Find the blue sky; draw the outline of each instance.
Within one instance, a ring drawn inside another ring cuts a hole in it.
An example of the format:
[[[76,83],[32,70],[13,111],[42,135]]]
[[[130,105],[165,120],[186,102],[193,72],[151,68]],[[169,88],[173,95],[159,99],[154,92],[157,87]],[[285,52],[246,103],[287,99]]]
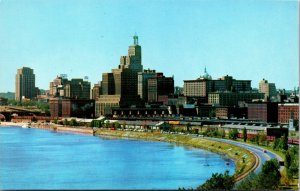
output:
[[[216,78],[229,74],[236,79],[252,80],[252,87],[257,87],[260,80],[264,78],[276,84],[277,88],[292,89],[298,85],[299,69],[299,1],[259,0],[243,0],[239,1],[219,0],[102,0],[95,1],[91,0],[0,0],[0,92],[15,91],[15,76],[17,69],[25,66],[33,68],[36,75],[36,86],[43,89],[49,89],[49,84],[58,74],[67,74],[69,78],[82,78],[87,75],[91,84],[101,81],[103,72],[109,72],[119,64],[119,57],[127,54],[128,46],[133,43],[132,37],[136,31],[139,38],[139,42],[142,47],[142,61],[144,68],[155,69],[159,72],[164,72],[166,76],[174,75],[175,85],[183,86],[183,80],[195,79],[203,74],[205,65],[211,77]]]

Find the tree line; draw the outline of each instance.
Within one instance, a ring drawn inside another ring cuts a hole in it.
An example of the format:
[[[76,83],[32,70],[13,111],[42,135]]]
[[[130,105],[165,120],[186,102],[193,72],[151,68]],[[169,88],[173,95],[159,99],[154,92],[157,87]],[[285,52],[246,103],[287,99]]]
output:
[[[228,170],[223,173],[213,173],[210,179],[206,180],[206,182],[200,185],[195,189],[198,190],[260,190],[273,189],[277,189],[280,183],[280,178],[281,176],[279,171],[279,167],[280,167],[278,162],[275,158],[271,160],[267,161],[263,164],[261,172],[257,174],[253,173],[252,173],[247,177],[239,183],[235,183],[234,178],[233,176],[229,175],[229,171]],[[187,190],[184,188],[179,188],[179,190]]]

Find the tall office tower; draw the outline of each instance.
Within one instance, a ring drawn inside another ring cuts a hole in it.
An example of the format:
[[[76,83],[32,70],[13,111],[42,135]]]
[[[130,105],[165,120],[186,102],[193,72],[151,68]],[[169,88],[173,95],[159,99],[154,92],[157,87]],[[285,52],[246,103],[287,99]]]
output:
[[[102,93],[99,98],[96,104],[96,115],[102,115],[108,112],[112,106],[117,106],[126,107],[131,105],[135,105],[139,103],[138,90],[138,72],[142,72],[143,70],[141,55],[141,47],[138,43],[138,36],[133,36],[134,41],[133,45],[129,46],[128,51],[128,56],[120,56],[120,63],[117,69],[112,69],[112,73],[102,73],[102,80],[101,85]]]
[[[131,71],[138,72],[142,72],[143,69],[142,62],[141,46],[139,45],[138,44],[138,36],[134,35],[136,36],[133,36],[134,42],[134,44],[129,46],[128,51],[128,55],[126,56],[121,56],[120,58],[120,62],[119,69],[130,69]]]
[[[273,98],[277,96],[276,88],[275,83],[268,83],[268,81],[264,79],[259,82],[259,92],[264,93],[265,95],[265,100],[273,99]]]
[[[128,55],[126,56],[121,56],[120,60],[121,58],[120,64],[118,69],[114,69],[112,70],[114,77],[115,90],[115,94],[120,95],[121,100],[120,101],[120,106],[127,106],[134,105],[138,104],[138,72],[142,72],[143,70],[141,52],[141,47],[138,43],[138,36],[134,35],[136,36],[133,36],[134,41],[133,45],[129,46],[128,51]]]
[[[28,67],[24,67],[22,68],[17,70],[16,79],[16,87],[15,100],[18,101],[22,101],[22,98],[32,99],[32,98],[36,97],[35,78],[35,74],[33,73],[33,69],[32,69]]]
[[[157,102],[162,99],[163,99],[162,96],[164,96],[166,97],[174,94],[174,81],[173,77],[166,77],[162,74],[164,73],[157,73],[156,76],[148,79],[148,102]]]
[[[149,70],[145,70],[142,72],[138,72],[138,94],[142,100],[147,101],[148,99],[148,79],[154,77],[155,77],[156,73],[155,70],[153,70],[147,69]]]
[[[115,89],[113,73],[103,73],[102,76],[101,87],[102,91],[102,95],[113,95],[115,91]]]

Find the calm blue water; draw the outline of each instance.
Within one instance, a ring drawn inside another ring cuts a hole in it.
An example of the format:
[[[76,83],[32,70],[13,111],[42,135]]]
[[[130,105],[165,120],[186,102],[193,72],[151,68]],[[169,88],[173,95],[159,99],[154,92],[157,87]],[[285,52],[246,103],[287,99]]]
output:
[[[232,175],[235,169],[234,162],[224,158],[218,155],[204,150],[189,148],[168,143],[145,141],[112,139],[96,137],[85,135],[62,133],[39,129],[26,129],[14,127],[0,127],[0,189],[172,189],[196,187],[210,177],[212,173],[223,172],[228,169]],[[226,166],[226,161],[230,162],[230,165]]]

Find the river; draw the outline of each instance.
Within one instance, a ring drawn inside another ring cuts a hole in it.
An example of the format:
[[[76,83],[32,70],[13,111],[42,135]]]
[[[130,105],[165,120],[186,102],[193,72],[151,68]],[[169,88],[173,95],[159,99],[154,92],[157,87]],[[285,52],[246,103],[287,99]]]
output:
[[[65,133],[33,128],[27,129],[16,127],[0,127],[0,189],[116,189],[178,189],[179,187],[194,188],[203,183],[214,173],[223,173],[227,169],[232,175],[235,170],[235,165],[233,161],[220,155],[204,150],[181,146],[171,143],[99,137],[77,134]],[[229,165],[225,164],[229,161]]]

